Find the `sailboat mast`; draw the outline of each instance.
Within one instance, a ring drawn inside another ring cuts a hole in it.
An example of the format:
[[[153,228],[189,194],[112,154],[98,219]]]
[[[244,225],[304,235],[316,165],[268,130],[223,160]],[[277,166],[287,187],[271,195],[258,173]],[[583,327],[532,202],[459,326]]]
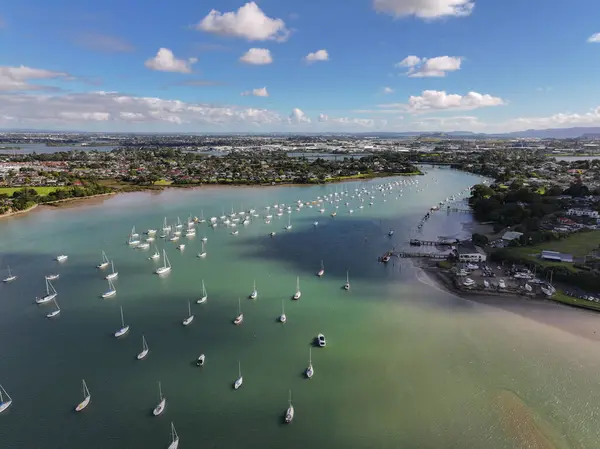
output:
[[[162,391],[161,382],[160,381],[158,382],[159,388],[159,394],[160,400],[161,402],[163,398]]]
[[[122,327],[126,326],[124,324],[124,319],[122,305],[120,308],[121,317]]]

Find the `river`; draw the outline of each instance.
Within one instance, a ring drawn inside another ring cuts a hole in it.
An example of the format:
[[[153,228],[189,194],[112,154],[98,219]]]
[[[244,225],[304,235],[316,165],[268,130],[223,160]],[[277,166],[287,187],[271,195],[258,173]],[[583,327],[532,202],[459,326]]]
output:
[[[232,236],[229,228],[198,225],[198,235],[180,253],[171,242],[158,242],[159,251],[166,247],[173,269],[167,277],[152,274],[158,263],[148,260],[149,253],[128,247],[125,242],[133,224],[138,231],[162,227],[163,217],[185,221],[189,214],[209,216],[252,208],[265,215],[264,205],[308,200],[333,192],[387,183],[384,179],[323,186],[247,188],[201,188],[125,194],[70,208],[44,208],[0,222],[0,266],[10,265],[19,280],[0,286],[0,382],[15,402],[0,417],[0,441],[5,449],[166,448],[170,442],[170,421],[174,423],[181,440],[179,448],[202,447],[228,449],[277,447],[342,449],[401,448],[472,449],[595,449],[599,446],[600,348],[593,338],[536,318],[543,315],[593,330],[598,316],[551,304],[532,315],[501,305],[489,305],[461,299],[436,287],[405,259],[379,265],[376,258],[392,246],[404,247],[429,206],[481,180],[477,176],[448,169],[431,169],[413,186],[383,197],[378,192],[373,206],[358,209],[356,199],[350,199],[353,215],[341,204],[336,218],[309,207],[290,214],[292,230],[284,231],[288,213],[268,224],[258,219]],[[463,234],[470,215],[438,212],[424,225],[422,238]],[[36,306],[33,299],[44,292],[44,274],[61,273],[55,284],[62,313],[54,320],[44,318],[53,306]],[[97,268],[102,249],[115,261],[117,296],[111,300],[99,298],[108,285]],[[320,331],[327,336],[327,348],[312,348],[313,379],[303,378],[312,341]],[[77,415],[72,409],[82,400],[81,378],[86,380],[93,399],[87,409]],[[152,417],[159,380],[168,403],[163,417]],[[131,328],[125,338],[115,339],[112,334],[120,327],[120,305]],[[296,419],[288,426],[282,422],[291,388]],[[137,361],[143,333],[151,350],[146,360]],[[232,388],[240,360],[244,384],[237,392]],[[241,327],[232,325],[240,299],[245,318]],[[197,258],[203,235],[208,236],[206,260]],[[197,305],[203,279],[208,291],[208,303]],[[184,328],[188,300],[192,301],[193,324]],[[194,359],[205,352],[207,365],[197,369]],[[300,276],[301,300],[290,300]],[[257,300],[247,299],[255,280],[259,295]],[[284,301],[287,324],[276,322]],[[60,265],[52,259],[63,252],[70,257]],[[349,269],[351,291],[342,290]],[[314,276],[324,260],[325,277]]]

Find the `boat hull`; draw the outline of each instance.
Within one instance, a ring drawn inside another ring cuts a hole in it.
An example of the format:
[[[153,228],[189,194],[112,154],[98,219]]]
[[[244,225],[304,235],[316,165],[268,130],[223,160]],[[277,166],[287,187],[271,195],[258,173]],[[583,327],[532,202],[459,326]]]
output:
[[[144,359],[148,354],[149,350],[144,350],[137,355],[137,359],[140,360]]]
[[[243,321],[243,314],[239,314],[234,320],[233,323],[236,325],[238,325],[242,323]]]
[[[125,326],[114,333],[114,336],[117,338],[122,336],[128,333],[129,329],[129,326]]]
[[[89,404],[91,399],[91,396],[87,396],[80,404],[79,403],[75,409],[76,412],[80,412],[86,408]]]
[[[182,321],[182,324],[185,326],[187,326],[193,322],[194,318],[194,316],[193,315],[189,317]]]
[[[57,294],[51,294],[38,299],[37,297],[36,302],[38,304],[43,304],[51,301],[57,297]]]
[[[154,416],[158,416],[162,414],[163,413],[166,406],[166,400],[164,399],[154,408],[153,413]]]

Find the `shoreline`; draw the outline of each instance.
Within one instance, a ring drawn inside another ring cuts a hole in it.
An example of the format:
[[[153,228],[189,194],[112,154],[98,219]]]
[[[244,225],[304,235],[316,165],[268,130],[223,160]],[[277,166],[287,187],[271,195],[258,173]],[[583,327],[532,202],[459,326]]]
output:
[[[416,276],[418,281],[426,284],[433,288],[441,290],[455,297],[475,304],[479,304],[506,311],[576,336],[596,342],[600,342],[600,335],[598,331],[596,310],[574,306],[550,299],[546,299],[537,297],[531,298],[514,294],[487,292],[483,294],[475,292],[466,292],[455,288],[449,277],[438,268],[425,267],[414,265],[417,270]]]
[[[122,194],[139,193],[154,193],[161,192],[171,189],[175,190],[182,189],[188,190],[199,189],[226,188],[265,188],[288,187],[304,187],[325,186],[330,184],[334,184],[357,181],[367,181],[377,179],[391,178],[398,176],[420,176],[424,173],[411,173],[407,174],[394,174],[383,176],[376,176],[357,178],[352,178],[321,183],[308,183],[304,184],[294,183],[260,184],[190,184],[139,186],[132,185],[130,190],[126,185],[124,189],[113,188],[113,192],[83,197],[70,198],[44,203],[38,203],[27,209],[0,215],[0,219],[23,215],[32,211],[39,206],[44,206],[54,208],[58,208],[75,207],[84,205],[100,198],[115,196]]]

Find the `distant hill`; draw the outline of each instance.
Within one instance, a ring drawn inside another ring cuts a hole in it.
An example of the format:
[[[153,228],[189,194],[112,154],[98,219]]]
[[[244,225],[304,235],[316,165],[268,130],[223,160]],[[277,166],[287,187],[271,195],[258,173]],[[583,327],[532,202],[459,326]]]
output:
[[[574,127],[572,128],[562,128],[538,130],[530,129],[530,130],[501,134],[500,136],[508,138],[552,138],[559,139],[578,138],[587,135],[596,135],[600,134],[600,127]]]

